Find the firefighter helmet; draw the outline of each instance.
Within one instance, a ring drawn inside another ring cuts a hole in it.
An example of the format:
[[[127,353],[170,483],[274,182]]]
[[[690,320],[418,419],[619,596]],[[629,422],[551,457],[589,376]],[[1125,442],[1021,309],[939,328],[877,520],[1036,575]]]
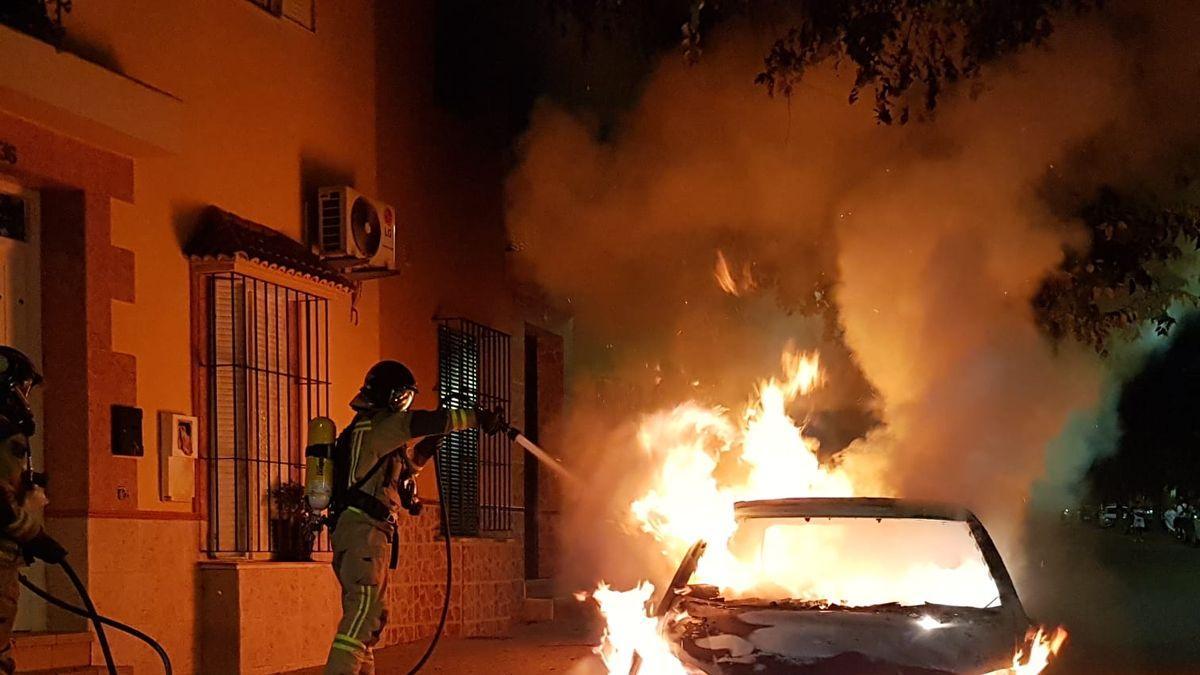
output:
[[[10,346],[0,346],[0,414],[16,425],[20,432],[27,436],[32,436],[36,429],[33,413],[28,399],[31,389],[42,383],[42,377],[31,360],[22,352]]]
[[[407,367],[396,361],[384,360],[373,366],[366,375],[358,396],[355,400],[355,407],[366,407],[372,409],[390,409],[394,411],[406,410],[411,404],[418,390],[414,376]]]

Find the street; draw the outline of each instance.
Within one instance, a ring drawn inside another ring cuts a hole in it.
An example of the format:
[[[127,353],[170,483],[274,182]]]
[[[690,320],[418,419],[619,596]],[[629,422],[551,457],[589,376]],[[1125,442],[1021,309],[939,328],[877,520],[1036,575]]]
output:
[[[1124,673],[1159,674],[1200,673],[1200,550],[1174,541],[1165,534],[1159,522],[1140,543],[1117,528],[1103,531],[1092,524],[1045,523],[1030,539],[1030,550],[1039,552],[1038,568],[1020,589],[1028,614],[1043,623],[1062,623],[1072,634],[1059,663],[1046,672],[1053,673]]]
[[[1150,532],[1141,543],[1117,530],[1102,530],[1091,524],[1052,522],[1035,529],[1030,548],[1039,552],[1038,571],[1028,576],[1020,591],[1029,615],[1041,623],[1066,625],[1072,635],[1060,659],[1045,672],[1057,675],[1177,675],[1200,672],[1200,549],[1185,546],[1167,537],[1160,528]],[[444,639],[423,672],[451,675],[481,673],[492,675],[520,675],[534,673],[569,673],[573,675],[599,675],[604,669],[591,651],[601,628],[582,610],[554,622],[516,626],[508,637],[492,639]],[[377,651],[378,673],[405,673],[417,660],[427,644],[423,641]],[[320,668],[297,671],[295,675],[320,675]]]

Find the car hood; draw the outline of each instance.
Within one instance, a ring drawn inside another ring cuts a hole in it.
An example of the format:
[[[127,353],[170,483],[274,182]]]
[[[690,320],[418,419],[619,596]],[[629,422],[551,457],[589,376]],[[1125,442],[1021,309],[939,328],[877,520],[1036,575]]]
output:
[[[732,606],[709,602],[687,602],[683,608],[688,614],[672,630],[682,659],[707,673],[730,675],[752,674],[859,675],[944,675],[950,673],[981,674],[1010,664],[1014,650],[1026,628],[1020,620],[1001,610],[928,610],[920,608],[860,609],[779,609],[766,606]],[[944,624],[931,629],[922,627],[917,621],[928,614]]]

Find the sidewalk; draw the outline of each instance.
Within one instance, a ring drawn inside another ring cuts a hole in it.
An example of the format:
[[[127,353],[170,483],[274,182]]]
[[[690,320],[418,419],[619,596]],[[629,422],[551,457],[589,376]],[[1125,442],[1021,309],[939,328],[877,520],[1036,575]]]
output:
[[[422,670],[422,674],[464,675],[469,674],[504,675],[529,675],[541,673],[555,673],[571,675],[602,675],[605,668],[591,652],[592,645],[598,641],[598,629],[589,629],[579,621],[557,621],[516,626],[508,638],[463,638],[443,639],[432,657]],[[426,640],[387,648],[376,652],[376,671],[379,675],[406,674],[420,657],[427,645]],[[293,671],[292,675],[321,675],[321,668]]]

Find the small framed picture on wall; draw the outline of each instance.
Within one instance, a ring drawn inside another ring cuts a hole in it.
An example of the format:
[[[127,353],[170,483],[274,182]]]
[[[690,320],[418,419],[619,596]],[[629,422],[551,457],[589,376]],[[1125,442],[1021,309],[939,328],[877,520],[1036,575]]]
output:
[[[194,494],[194,466],[198,451],[198,422],[196,417],[163,410],[160,414],[160,471],[162,499],[166,501],[190,501]]]
[[[190,416],[174,415],[174,444],[172,451],[172,456],[194,457],[196,450],[196,429],[197,419]]]

